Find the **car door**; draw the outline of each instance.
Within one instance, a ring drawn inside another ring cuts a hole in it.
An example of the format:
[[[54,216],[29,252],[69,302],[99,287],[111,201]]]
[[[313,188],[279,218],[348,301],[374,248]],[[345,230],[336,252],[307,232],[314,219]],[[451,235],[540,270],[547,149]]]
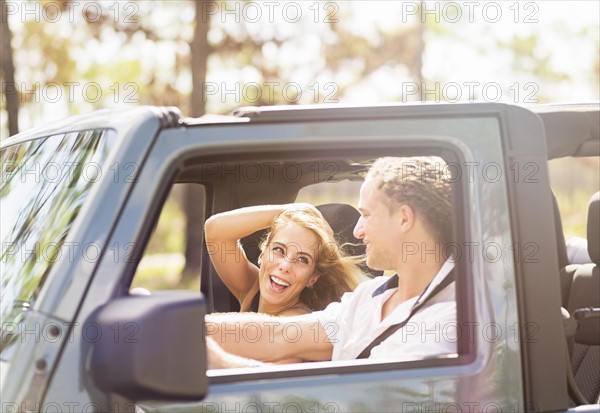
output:
[[[547,196],[547,176],[541,174],[538,185],[526,186],[510,172],[525,162],[546,162],[540,120],[525,110],[490,104],[480,105],[434,105],[363,108],[333,108],[264,112],[256,116],[245,114],[228,123],[186,124],[161,131],[144,163],[135,186],[111,234],[109,245],[130,245],[136,253],[102,258],[76,320],[83,324],[100,307],[128,293],[135,270],[170,186],[176,182],[194,182],[207,186],[206,209],[209,214],[222,197],[233,201],[232,195],[266,190],[271,176],[281,184],[277,191],[294,186],[295,175],[285,174],[286,165],[315,162],[322,166],[334,159],[340,164],[358,166],[380,156],[436,155],[445,158],[453,178],[455,254],[459,254],[457,288],[457,328],[461,331],[456,354],[420,359],[358,362],[354,361],[295,364],[254,369],[208,371],[210,385],[205,400],[137,402],[145,411],[390,411],[418,410],[461,411],[525,410],[533,402],[537,407],[566,405],[565,396],[560,394],[541,399],[533,379],[541,373],[529,370],[524,378],[521,368],[530,343],[523,343],[517,291],[519,274],[558,271],[546,260],[525,263],[515,259],[512,247],[531,231],[547,224],[543,217],[515,228],[520,211],[514,206],[517,199]],[[549,328],[536,332],[538,341],[556,340],[560,327],[558,317],[545,322]],[[90,379],[82,376],[86,390],[80,392],[81,402],[92,402],[101,393]],[[260,164],[261,178],[245,176],[230,165],[245,165]],[[72,357],[85,360],[85,347],[79,338],[70,343]],[[561,347],[538,354],[537,363],[556,359]],[[542,248],[553,244],[554,231],[550,226],[542,238],[536,238]],[[552,389],[565,383],[559,378],[548,378],[540,385]],[[543,305],[526,304],[531,319],[544,310]],[[167,345],[164,357],[187,357],[170,353]],[[119,397],[111,399],[114,403],[131,403]],[[46,394],[52,400],[56,384]],[[59,369],[54,381],[66,374]],[[208,172],[217,170],[217,176],[207,177]],[[208,300],[219,300],[218,293]],[[426,337],[428,331],[416,331]]]

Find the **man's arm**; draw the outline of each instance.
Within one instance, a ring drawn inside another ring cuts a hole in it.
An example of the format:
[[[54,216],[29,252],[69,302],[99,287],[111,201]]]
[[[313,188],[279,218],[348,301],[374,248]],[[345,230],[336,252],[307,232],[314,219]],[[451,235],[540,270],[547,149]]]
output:
[[[333,346],[315,313],[289,317],[275,317],[264,314],[248,313],[227,313],[223,314],[211,314],[206,316],[206,335],[215,340],[226,352],[246,358],[259,360],[263,362],[278,363],[290,360],[307,361],[323,361],[331,359]],[[241,366],[245,364],[237,359],[234,364]],[[223,364],[222,368],[231,367]]]

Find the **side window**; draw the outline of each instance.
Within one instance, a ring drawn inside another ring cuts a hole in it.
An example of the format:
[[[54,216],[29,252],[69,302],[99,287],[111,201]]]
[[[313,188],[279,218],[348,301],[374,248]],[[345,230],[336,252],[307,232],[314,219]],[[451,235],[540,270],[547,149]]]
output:
[[[104,165],[115,138],[114,132],[109,130],[90,130],[52,136],[26,142],[5,148],[0,154],[1,170],[0,195],[1,223],[0,227],[2,276],[1,305],[2,325],[19,321],[23,311],[27,310],[35,300],[46,277],[64,249],[63,244],[93,184],[98,181],[106,165]]]
[[[391,354],[390,360],[403,363],[409,358],[419,359],[423,366],[439,366],[442,362],[434,358],[443,355],[449,362],[460,363],[460,357],[474,353],[474,341],[459,333],[457,326],[470,321],[469,305],[472,301],[470,269],[465,256],[470,253],[465,246],[474,245],[465,241],[470,235],[468,224],[469,206],[464,203],[467,181],[461,178],[459,156],[448,150],[425,150],[393,148],[389,151],[373,150],[367,153],[355,151],[324,153],[303,158],[296,152],[291,160],[262,158],[260,162],[252,159],[245,159],[221,165],[221,170],[214,170],[215,177],[222,171],[232,181],[230,185],[213,186],[214,197],[222,200],[222,211],[229,211],[239,206],[306,202],[319,207],[344,205],[359,208],[359,198],[365,175],[376,159],[385,156],[436,156],[425,163],[422,158],[402,165],[401,179],[409,182],[401,189],[397,187],[398,192],[417,200],[420,213],[429,218],[436,235],[434,242],[417,235],[409,240],[395,235],[383,234],[377,244],[370,244],[371,250],[379,248],[370,258],[373,268],[360,268],[366,276],[358,292],[320,315],[326,333],[333,342],[348,342],[353,344],[334,347],[332,360],[342,362],[331,367],[342,368],[345,361],[352,360],[374,340],[364,339],[373,336],[367,314],[380,314],[381,309],[371,304],[383,297],[388,298],[398,282],[394,273],[400,269],[399,260],[439,264],[437,278],[426,292],[421,288],[423,306],[411,312],[410,305],[406,312],[411,315],[405,330],[379,347],[375,352]],[[390,218],[388,207],[375,209],[379,204],[372,197],[360,200],[363,222],[355,232],[361,237],[365,237],[364,227],[369,223],[369,241],[399,222]],[[288,291],[284,271],[279,272],[277,257],[288,253],[282,248],[281,252],[263,256],[258,267],[270,276],[258,280],[259,300],[269,301],[271,291]],[[356,210],[353,223],[341,222],[338,212],[326,213],[319,209],[332,228],[337,242],[341,240],[339,228],[354,229],[361,215]],[[216,369],[210,373],[224,382],[237,380],[227,369]],[[267,173],[243,173],[258,164],[274,165]],[[406,356],[395,356],[400,339]],[[226,299],[225,295],[213,292],[214,301]],[[288,241],[290,236],[281,228],[280,238]],[[258,371],[261,377],[270,377],[271,371]],[[350,337],[350,331],[359,331],[360,338]],[[340,301],[341,295],[331,294],[332,301]],[[356,240],[359,246],[365,251],[362,240]],[[332,288],[333,284],[327,282],[324,288]],[[445,182],[450,185],[438,185],[438,180]],[[367,368],[378,370],[375,363]],[[383,278],[369,279],[383,273]],[[321,274],[321,279],[334,278]],[[239,243],[245,248],[244,237]],[[453,273],[451,263],[458,269]],[[313,312],[321,309],[310,307]],[[353,311],[360,307],[365,311]],[[300,284],[299,291],[306,287]]]
[[[259,159],[243,153],[231,155],[226,159],[194,154],[169,167],[178,173],[165,193],[157,193],[153,196],[166,198],[159,210],[151,210],[147,217],[149,227],[141,236],[144,240],[144,252],[135,270],[129,289],[131,294],[151,294],[163,290],[201,290],[205,297],[209,313],[234,312],[247,303],[240,303],[211,265],[207,246],[196,249],[202,262],[192,282],[187,284],[182,277],[186,263],[186,237],[204,235],[204,222],[214,214],[246,206],[284,204],[296,202],[307,202],[317,206],[329,204],[344,204],[356,208],[359,204],[359,193],[366,173],[376,158],[383,156],[434,156],[457,165],[461,155],[448,149],[429,148],[419,149],[412,147],[408,149],[395,146],[387,150],[380,148],[369,150],[326,150],[316,156],[314,151],[261,153]],[[464,257],[458,264],[456,292],[454,286],[438,298],[443,305],[443,311],[435,311],[439,316],[434,323],[448,325],[443,331],[435,330],[432,334],[439,334],[446,341],[433,356],[423,356],[419,366],[438,366],[442,362],[438,355],[443,355],[444,363],[462,363],[461,356],[473,354],[475,345],[468,335],[461,335],[453,341],[455,326],[473,319],[471,307],[473,301],[471,268]],[[441,244],[419,250],[421,244],[413,243],[416,249],[399,250],[405,246],[385,250],[389,255],[404,253],[435,260],[447,270],[440,271],[441,289],[432,288],[436,293],[449,284],[441,282],[450,271],[450,266],[445,264],[446,259],[467,244],[472,236],[467,218],[471,207],[463,201],[467,195],[467,180],[456,178],[457,170],[439,161],[439,169],[444,168],[443,176],[454,176],[450,181],[450,205],[454,211],[446,211],[443,228],[448,239],[440,239]],[[245,246],[262,245],[255,240],[245,241],[260,230],[254,232],[241,237],[240,243],[250,261],[259,266],[258,275],[265,264],[263,274],[269,275],[258,281],[259,294],[252,297],[260,299],[271,291],[279,293],[295,283],[270,273],[271,258],[263,256],[260,263],[252,261]],[[204,188],[202,195],[193,203],[203,214],[198,226],[188,227],[184,212],[186,185]],[[413,348],[423,348],[421,340],[422,334],[429,334],[429,329],[410,330]],[[223,382],[238,380],[226,369],[217,369],[209,373]],[[325,284],[325,289],[334,291],[332,301],[340,301],[341,295],[333,284]],[[253,379],[277,374],[269,369],[258,369]],[[422,312],[411,322],[420,327],[425,317]],[[387,281],[369,279],[376,274],[365,272],[365,283]],[[291,262],[301,263],[294,251],[288,251]],[[370,371],[380,371],[380,364],[374,363],[365,368]],[[315,311],[322,309],[302,303],[304,309]],[[407,366],[406,360],[397,357],[394,361]],[[327,367],[343,369],[343,362]],[[361,214],[356,210],[356,217],[351,229],[355,226]],[[260,291],[262,281],[267,287],[265,295]],[[336,167],[333,175],[324,165]],[[311,280],[309,276],[305,285],[298,289],[301,293]],[[373,288],[388,294],[390,288]],[[329,327],[338,325],[336,320],[329,322]],[[280,252],[273,250],[271,256],[276,257]],[[393,287],[395,281],[392,276],[389,281]],[[334,362],[346,359],[333,357]],[[469,252],[462,248],[463,257]],[[389,270],[395,270],[395,266],[390,264]],[[328,221],[335,233],[336,227]],[[414,170],[408,167],[407,174]]]
[[[209,312],[238,312],[240,303],[227,289],[216,271],[209,265],[207,247],[197,248],[196,256],[204,260],[192,284],[183,281],[186,237],[202,236],[205,220],[215,213],[229,211],[243,206],[281,204],[305,202],[318,206],[342,203],[357,209],[360,190],[365,174],[376,158],[387,153],[379,149],[365,153],[350,150],[342,156],[339,151],[320,154],[307,153],[303,156],[295,153],[292,159],[282,159],[280,154],[263,153],[258,160],[244,155],[233,156],[225,162],[199,156],[184,160],[172,169],[180,171],[173,181],[198,182],[194,184],[173,184],[160,213],[156,214],[156,223],[132,281],[130,293],[145,294],[160,290],[183,289],[198,291],[198,280],[202,280],[202,290],[209,305]],[[463,203],[466,181],[455,177],[450,180],[450,211],[446,210],[448,219],[442,220],[445,237],[432,249],[419,250],[421,244],[410,245],[411,249],[399,253],[438,260],[441,268],[449,256],[462,246],[468,231],[465,216],[469,215],[469,206]],[[452,311],[444,309],[444,320],[452,315],[453,324],[440,333],[450,336],[457,322],[464,322],[469,316],[468,307],[472,297],[468,289],[470,270],[461,269],[456,293],[462,300],[455,299],[453,286],[440,300],[452,307]],[[194,205],[204,213],[199,225],[190,227],[185,223],[184,204],[184,185],[193,185],[207,189]],[[443,354],[462,355],[472,352],[474,344],[462,337],[442,350]],[[254,262],[246,246],[259,246],[260,242],[246,240],[262,229],[257,229],[252,233],[241,236],[240,242],[249,261],[260,267],[270,258]],[[443,156],[446,161],[457,165],[457,155],[448,150],[430,150],[423,150],[425,155]],[[267,284],[275,291],[283,291],[292,283],[280,278],[267,277]],[[410,151],[395,148],[390,152],[398,156],[414,156],[422,154],[412,147]],[[457,171],[441,161],[436,170],[445,168],[443,174],[449,176]],[[350,226],[350,233],[361,215],[355,210],[355,220]],[[367,281],[376,273],[364,271]],[[419,170],[407,169],[407,173],[418,175]],[[334,173],[323,165],[336,165]],[[323,213],[336,234],[336,228]],[[440,275],[441,281],[449,269]],[[415,343],[421,338],[415,334]],[[341,295],[332,300],[339,302]],[[334,220],[340,215],[332,214]],[[358,241],[364,251],[363,243]],[[314,311],[314,307],[305,306]],[[431,360],[432,365],[438,362]],[[253,297],[261,297],[262,293]]]
[[[163,206],[135,273],[130,289],[133,294],[146,294],[154,291],[169,290],[188,290],[199,291],[200,271],[201,258],[203,245],[203,225],[205,217],[205,189],[203,185],[195,184],[182,184],[176,183],[171,188]],[[189,237],[190,250],[186,252],[186,245]]]

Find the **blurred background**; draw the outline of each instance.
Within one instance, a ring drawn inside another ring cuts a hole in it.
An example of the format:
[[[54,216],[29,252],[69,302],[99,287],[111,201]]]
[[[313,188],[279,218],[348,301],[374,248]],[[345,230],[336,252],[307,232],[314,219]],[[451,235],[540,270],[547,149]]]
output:
[[[526,106],[555,102],[587,102],[600,100],[600,1],[382,1],[134,1],[1,1],[1,68],[0,139],[69,115],[128,105],[163,105],[179,107],[185,116],[197,117],[206,113],[227,114],[241,106],[288,104],[407,102],[502,102]],[[198,247],[198,240],[185,239],[186,227],[198,225],[194,207],[199,194],[184,186],[175,186],[139,270],[162,275],[160,283],[167,284],[195,278],[199,263],[186,260],[187,252]],[[586,236],[587,200],[600,186],[598,158],[588,159],[566,159],[551,162],[551,181],[560,206],[566,238]],[[303,200],[318,203],[319,188],[301,195]],[[344,197],[355,200],[356,189],[349,186]]]

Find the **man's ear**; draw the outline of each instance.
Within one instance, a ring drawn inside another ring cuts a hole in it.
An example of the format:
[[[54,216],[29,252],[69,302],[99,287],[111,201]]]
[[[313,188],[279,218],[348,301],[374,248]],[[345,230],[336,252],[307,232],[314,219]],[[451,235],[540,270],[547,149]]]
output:
[[[414,223],[415,217],[413,209],[409,205],[404,204],[399,207],[396,213],[398,219],[400,223],[400,229],[403,231],[407,231],[412,228]]]

